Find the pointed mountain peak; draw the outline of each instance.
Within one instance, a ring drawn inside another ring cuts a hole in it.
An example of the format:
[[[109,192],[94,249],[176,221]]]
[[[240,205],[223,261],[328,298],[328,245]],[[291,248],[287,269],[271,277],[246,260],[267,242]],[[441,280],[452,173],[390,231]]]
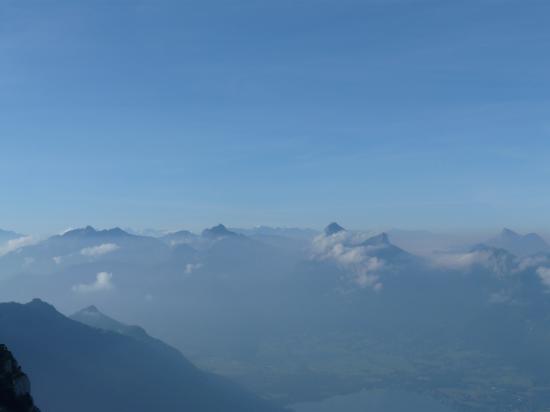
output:
[[[390,245],[389,236],[384,232],[372,237],[368,239],[365,243],[365,244],[372,245]]]
[[[77,312],[70,316],[71,319],[92,327],[118,333],[140,339],[151,339],[142,327],[127,325],[101,312],[96,307],[92,305]]]
[[[203,236],[208,237],[220,237],[233,236],[237,236],[237,233],[231,231],[226,228],[222,223],[218,225],[208,229],[205,229],[202,233]]]
[[[336,222],[331,222],[324,230],[324,232],[326,236],[330,236],[337,233],[344,231],[346,230]]]
[[[92,305],[85,308],[80,311],[82,313],[101,313],[98,308],[94,305]]]
[[[106,320],[111,321],[109,317],[103,313],[94,305],[89,306],[84,308],[78,311],[70,316],[73,320],[89,319],[89,321],[94,321],[94,322]]]

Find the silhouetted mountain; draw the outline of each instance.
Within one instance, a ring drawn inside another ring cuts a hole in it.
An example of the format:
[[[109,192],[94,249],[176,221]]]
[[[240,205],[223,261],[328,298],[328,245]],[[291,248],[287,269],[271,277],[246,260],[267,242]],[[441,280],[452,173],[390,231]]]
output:
[[[337,223],[335,222],[331,223],[324,229],[324,231],[325,235],[329,236],[345,230],[344,228]]]
[[[530,233],[525,235],[521,235],[509,229],[505,228],[498,236],[488,240],[484,243],[490,246],[507,250],[512,253],[518,256],[523,256],[535,254],[541,252],[550,252],[550,245],[536,233]]]
[[[52,306],[39,300],[35,300],[25,305],[13,303],[0,304],[0,341],[6,342],[24,363],[27,370],[33,378],[34,396],[45,410],[59,412],[109,412],[172,411],[215,412],[268,412],[282,411],[278,407],[247,393],[223,378],[205,373],[196,368],[177,351],[166,345],[117,333],[93,328],[63,316]]]
[[[6,346],[0,343],[0,412],[41,412],[35,407],[31,393],[30,382],[27,376],[21,369],[18,363]],[[61,390],[59,394],[61,397]]]
[[[239,236],[238,234],[227,229],[222,223],[218,225],[208,229],[206,229],[202,232],[202,236],[204,237],[211,238],[219,238],[231,236]]]

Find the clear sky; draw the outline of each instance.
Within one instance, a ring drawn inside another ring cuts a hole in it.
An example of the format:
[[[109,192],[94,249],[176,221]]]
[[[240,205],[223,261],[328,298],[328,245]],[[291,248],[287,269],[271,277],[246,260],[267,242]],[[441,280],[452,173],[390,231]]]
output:
[[[455,229],[508,226],[519,229],[550,229],[550,1],[544,0],[173,0],[0,0],[0,227],[39,233],[82,225],[197,229],[221,222],[234,226],[272,225],[321,227],[333,219],[355,228],[392,226],[406,228]]]

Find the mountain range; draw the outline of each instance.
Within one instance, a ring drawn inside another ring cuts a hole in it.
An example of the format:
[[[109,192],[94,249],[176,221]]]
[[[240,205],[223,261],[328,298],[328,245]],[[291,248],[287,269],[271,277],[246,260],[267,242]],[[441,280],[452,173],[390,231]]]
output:
[[[546,253],[550,252],[550,246],[542,237],[535,233],[530,233],[523,235],[517,233],[505,227],[499,235],[483,242],[489,246],[507,250],[513,254],[521,256],[533,255],[539,253]]]
[[[176,350],[161,342],[151,338],[141,329],[137,334],[135,328],[112,327],[118,323],[101,315],[97,310],[88,310],[77,315],[85,318],[91,312],[102,318],[101,322],[107,329],[99,329],[97,323],[92,327],[66,317],[56,311],[54,307],[40,300],[34,300],[27,304],[8,303],[0,304],[0,341],[7,343],[22,361],[33,381],[35,398],[46,411],[97,411],[136,412],[157,410],[251,412],[276,412],[282,409],[258,398],[221,377],[203,372],[193,365]]]
[[[0,300],[28,301],[35,296],[54,303],[64,313],[76,313],[58,330],[85,326],[95,332],[86,339],[98,346],[121,347],[122,343],[100,342],[95,333],[133,341],[143,356],[143,346],[179,359],[176,376],[187,376],[198,367],[227,377],[257,394],[286,405],[317,399],[375,385],[399,385],[435,393],[455,405],[464,406],[478,384],[505,388],[475,402],[480,411],[520,398],[543,404],[528,394],[544,393],[545,371],[544,351],[550,341],[549,326],[550,255],[538,248],[535,254],[519,255],[488,242],[473,242],[460,248],[418,256],[395,242],[393,233],[370,233],[347,230],[335,221],[322,232],[305,234],[263,229],[247,232],[218,225],[198,235],[184,230],[155,237],[130,234],[120,229],[102,230],[87,227],[51,237],[35,245],[23,247],[0,258]],[[48,407],[42,400],[52,388],[43,389],[44,376],[35,380],[34,367],[45,359],[34,359],[27,369],[27,359],[15,352],[32,378],[40,407]],[[483,365],[470,383],[471,370],[468,365]],[[90,346],[73,356],[92,358]],[[107,350],[106,357],[116,365],[117,358]],[[0,324],[0,340],[12,326],[5,328]],[[46,328],[33,337],[53,335]],[[443,376],[455,377],[449,389]],[[120,368],[128,368],[131,362],[124,357]],[[87,371],[94,366],[86,363],[78,366]],[[13,351],[31,344],[18,342]],[[142,364],[136,374],[149,372]],[[183,358],[174,348],[183,352],[190,361]],[[163,392],[174,403],[180,401]],[[28,319],[21,323],[41,323]]]

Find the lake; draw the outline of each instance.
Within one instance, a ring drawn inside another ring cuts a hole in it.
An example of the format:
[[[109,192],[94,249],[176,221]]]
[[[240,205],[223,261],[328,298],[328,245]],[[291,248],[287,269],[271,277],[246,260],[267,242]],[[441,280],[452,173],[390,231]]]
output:
[[[409,392],[393,390],[381,390],[376,390],[362,391],[357,393],[330,398],[320,402],[303,403],[291,405],[295,412],[454,412],[449,407],[434,399],[428,396]]]

